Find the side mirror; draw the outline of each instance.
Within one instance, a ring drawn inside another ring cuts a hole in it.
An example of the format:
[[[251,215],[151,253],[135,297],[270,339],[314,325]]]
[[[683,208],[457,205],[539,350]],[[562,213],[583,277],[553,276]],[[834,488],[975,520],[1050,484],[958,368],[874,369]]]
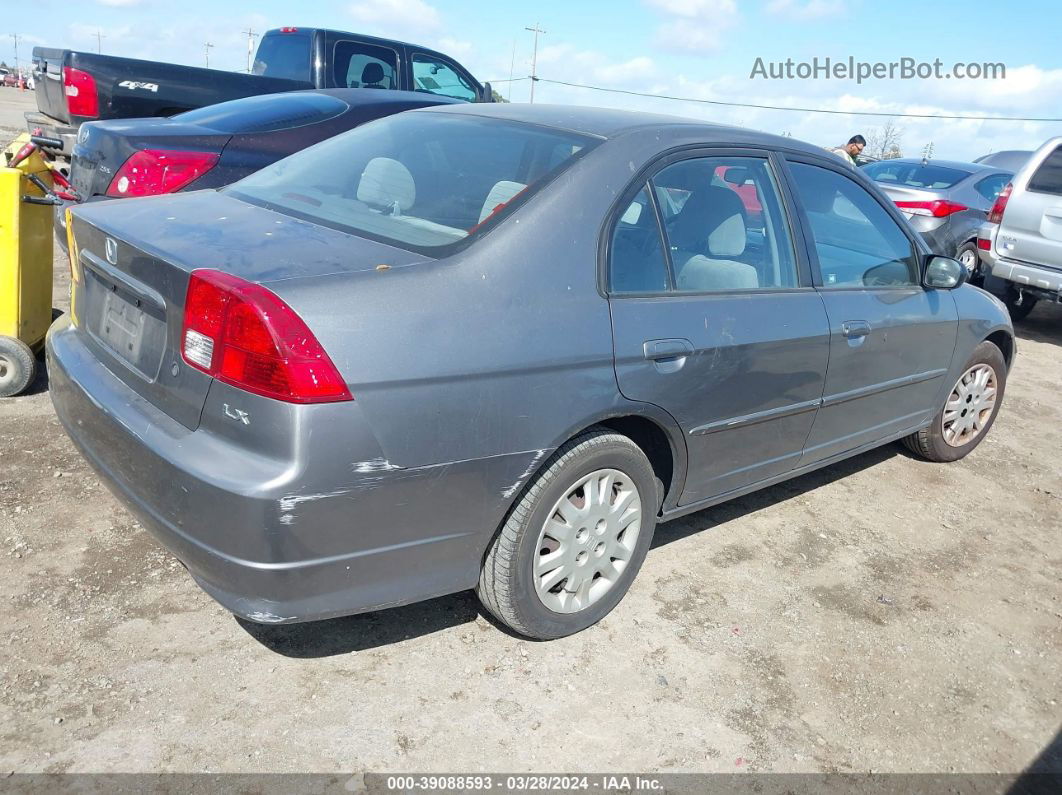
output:
[[[952,258],[934,255],[929,255],[926,260],[923,282],[925,287],[935,289],[954,289],[966,282],[968,275],[966,268],[958,261]]]
[[[493,90],[490,83],[488,82],[483,84],[481,92],[481,102],[493,102]]]

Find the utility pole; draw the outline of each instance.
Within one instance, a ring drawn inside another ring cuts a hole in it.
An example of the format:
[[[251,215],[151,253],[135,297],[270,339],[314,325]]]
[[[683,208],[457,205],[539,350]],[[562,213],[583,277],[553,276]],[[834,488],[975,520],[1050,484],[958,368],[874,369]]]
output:
[[[539,34],[544,34],[547,32],[540,29],[539,25],[537,22],[534,27],[525,27],[525,30],[534,33],[534,38],[531,81],[530,102],[533,105],[535,83],[537,80],[537,44]]]
[[[260,35],[256,33],[249,26],[248,30],[242,32],[248,36],[247,53],[247,72],[251,74],[253,63],[254,40]]]
[[[106,36],[102,34],[99,28],[97,28],[96,36],[97,40],[97,51],[99,55],[101,52],[101,42],[102,38],[106,38]]]
[[[211,43],[206,41],[205,46],[205,60],[206,68],[209,68],[209,50],[215,46]]]
[[[8,34],[14,39],[14,50],[15,64],[14,64],[16,73],[20,75],[19,68],[18,43],[21,37],[17,33]]]

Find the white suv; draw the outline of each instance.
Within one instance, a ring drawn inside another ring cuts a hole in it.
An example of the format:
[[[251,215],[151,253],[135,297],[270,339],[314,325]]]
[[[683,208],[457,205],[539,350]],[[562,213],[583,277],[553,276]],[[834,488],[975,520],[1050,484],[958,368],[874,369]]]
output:
[[[1039,299],[1062,302],[1062,136],[1049,140],[1033,155],[998,197],[979,233],[978,246],[985,273],[985,288],[1001,296],[1015,321],[1024,318]]]

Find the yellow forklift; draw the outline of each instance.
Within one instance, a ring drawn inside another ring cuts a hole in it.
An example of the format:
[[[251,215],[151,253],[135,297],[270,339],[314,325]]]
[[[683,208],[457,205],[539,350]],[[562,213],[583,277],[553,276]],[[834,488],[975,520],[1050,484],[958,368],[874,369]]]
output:
[[[53,207],[72,195],[55,189],[55,182],[69,189],[69,184],[60,172],[54,171],[40,151],[41,145],[54,144],[50,140],[22,134],[4,151],[0,171],[0,397],[14,396],[25,390],[35,380],[37,357],[52,319],[53,243]]]

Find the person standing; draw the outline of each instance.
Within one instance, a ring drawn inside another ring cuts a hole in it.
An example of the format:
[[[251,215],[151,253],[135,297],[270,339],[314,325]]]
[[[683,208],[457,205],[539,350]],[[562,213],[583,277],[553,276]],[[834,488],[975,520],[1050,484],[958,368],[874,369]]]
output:
[[[857,166],[856,158],[864,149],[866,145],[866,140],[861,134],[856,134],[850,138],[847,144],[842,147],[830,148],[829,150],[853,167]]]

